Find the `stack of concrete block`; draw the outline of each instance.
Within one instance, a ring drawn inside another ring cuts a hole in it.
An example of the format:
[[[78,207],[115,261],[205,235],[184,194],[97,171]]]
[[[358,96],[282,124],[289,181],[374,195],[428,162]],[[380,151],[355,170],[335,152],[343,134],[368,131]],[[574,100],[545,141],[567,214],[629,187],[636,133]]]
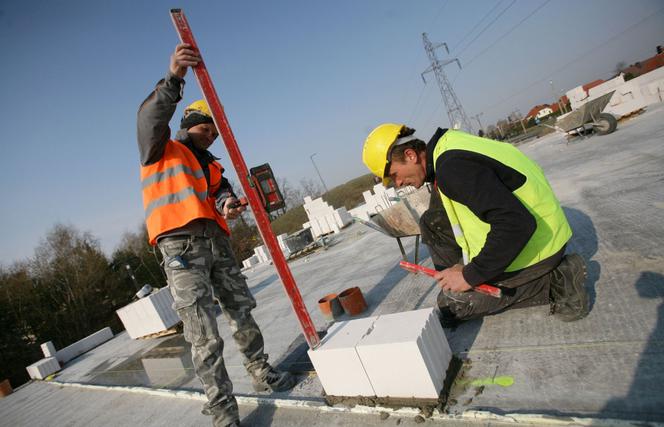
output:
[[[622,74],[597,86],[590,89],[586,95],[581,86],[575,88],[567,92],[567,95],[570,100],[572,109],[580,108],[584,104],[601,96],[612,91],[615,91],[604,111],[620,117],[641,109],[649,105],[662,102],[664,101],[664,67],[662,67],[641,75],[626,82]]]
[[[37,379],[41,380],[56,372],[60,370],[60,365],[55,357],[49,357],[42,359],[35,363],[26,367],[27,371],[31,379]]]
[[[166,330],[178,323],[180,320],[176,312],[173,308],[173,299],[168,286],[166,286],[116,311],[130,337],[134,339]]]
[[[258,258],[258,263],[266,263],[270,261],[271,259],[269,252],[265,246],[266,245],[262,245],[255,248],[254,251],[255,256]]]
[[[56,352],[56,358],[62,365],[73,359],[83,354],[107,341],[113,338],[113,334],[110,327],[106,327]]]
[[[371,396],[401,398],[437,398],[441,392],[452,354],[440,323],[437,309],[426,309],[371,317],[335,323],[330,329],[319,347],[308,352],[326,394],[336,396]]]
[[[277,239],[279,246],[283,253],[286,258],[292,253],[286,244],[286,239],[288,238],[288,234],[284,233],[284,234],[279,235],[278,234]]]
[[[345,208],[341,208],[335,209],[324,201],[321,197],[313,200],[308,196],[304,198],[304,208],[309,220],[308,224],[302,226],[306,228],[311,228],[312,232],[314,238],[331,233],[338,233],[343,228],[352,222],[352,217]]]
[[[243,269],[250,268],[258,264],[270,262],[272,258],[270,253],[267,249],[265,245],[261,245],[254,249],[254,255],[247,259],[243,260]],[[277,236],[277,241],[280,248],[284,256],[287,258],[291,255],[292,251],[288,246],[286,242],[288,238],[288,234],[285,233]]]
[[[365,203],[351,210],[349,215],[368,221],[372,215],[374,215],[380,211],[387,209],[398,202],[398,199],[417,190],[414,187],[410,186],[396,190],[393,188],[385,188],[382,184],[378,184],[373,187],[373,194],[371,190],[363,191],[363,196]]]
[[[84,353],[111,339],[113,335],[111,328],[107,327],[90,335],[58,351],[51,341],[42,344],[41,348],[45,357],[37,362],[26,367],[27,372],[32,379],[43,379],[60,370],[62,365]]]
[[[243,268],[250,268],[260,263],[259,262],[258,256],[254,255],[251,256],[243,261]]]
[[[287,237],[285,241],[286,246],[288,247],[291,253],[295,253],[303,249],[307,246],[313,242],[313,236],[310,228],[305,227],[301,230]]]

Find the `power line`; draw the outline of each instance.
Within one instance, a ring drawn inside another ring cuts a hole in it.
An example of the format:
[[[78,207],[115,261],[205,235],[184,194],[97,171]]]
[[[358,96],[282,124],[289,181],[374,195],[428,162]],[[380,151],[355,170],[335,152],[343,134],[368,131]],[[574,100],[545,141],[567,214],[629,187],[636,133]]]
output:
[[[434,18],[429,26],[430,27],[431,27],[435,24],[438,19],[449,2],[449,0],[445,0],[443,3],[443,4]]]
[[[512,2],[495,17],[477,36],[459,52],[458,53],[457,55],[460,55],[471,45],[489,28],[508,10],[516,3],[516,0],[512,0]]]
[[[499,2],[495,4],[493,8],[488,11],[475,25],[470,31],[466,33],[463,37],[457,44],[453,50],[454,51],[456,51],[466,38],[471,35],[490,14],[493,13],[494,10],[500,6],[500,4],[505,0],[500,0]]]
[[[470,60],[468,62],[464,63],[464,67],[467,68],[478,58],[485,53],[517,28],[531,17],[549,3],[552,0],[547,0],[509,30],[498,38],[490,45],[484,49]]]
[[[443,103],[441,102],[439,102],[436,107],[430,114],[424,122],[424,124],[425,128],[429,123],[433,121],[434,117],[436,117],[438,112],[440,109]]]
[[[409,118],[408,124],[409,123],[413,123],[412,122],[416,114],[416,112],[422,99],[424,94],[427,87],[426,85],[423,85],[419,96],[414,108],[413,109]]]
[[[584,58],[598,49],[608,44],[617,38],[637,27],[647,20],[660,13],[664,12],[664,8],[663,8],[647,16],[596,46],[592,47],[544,77],[532,83],[526,87],[518,91],[496,103],[484,108],[483,111],[490,110],[501,105],[507,101],[515,97],[546,80],[550,79],[550,77],[566,68],[570,65]]]

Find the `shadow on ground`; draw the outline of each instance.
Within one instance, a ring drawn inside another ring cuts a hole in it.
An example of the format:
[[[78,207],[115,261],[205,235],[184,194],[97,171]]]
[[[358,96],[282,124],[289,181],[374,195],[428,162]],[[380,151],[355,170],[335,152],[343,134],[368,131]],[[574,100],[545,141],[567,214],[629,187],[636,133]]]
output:
[[[664,395],[662,385],[662,380],[664,369],[664,301],[657,308],[657,319],[655,327],[648,339],[647,343],[643,349],[628,393],[623,397],[609,400],[600,414],[603,418],[624,418],[626,414],[639,413],[639,419],[664,422]],[[649,271],[643,271],[634,285],[637,290],[640,298],[664,300],[664,275]]]

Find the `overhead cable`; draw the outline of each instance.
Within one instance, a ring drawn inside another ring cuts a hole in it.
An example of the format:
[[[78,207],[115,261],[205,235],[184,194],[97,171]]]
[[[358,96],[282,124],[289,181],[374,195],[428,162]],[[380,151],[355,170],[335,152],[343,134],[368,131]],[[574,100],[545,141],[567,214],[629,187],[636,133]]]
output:
[[[601,43],[585,51],[562,66],[554,70],[549,74],[496,103],[482,109],[482,111],[485,111],[493,109],[501,105],[507,101],[525,92],[538,84],[550,79],[550,77],[563,70],[572,64],[584,58],[598,50],[600,48],[610,43],[619,37],[637,27],[649,19],[663,12],[664,12],[664,8],[663,8],[651,14],[646,16],[639,21],[633,24]]]
[[[489,28],[508,10],[516,3],[516,0],[512,0],[512,2],[504,9],[486,26],[484,28],[478,35],[459,52],[458,51],[457,55],[460,55],[482,35]]]
[[[475,25],[470,31],[468,31],[456,45],[452,51],[456,51],[466,39],[469,36],[483,23],[485,19],[489,17],[493,12],[496,8],[497,9],[504,0],[500,0],[499,2],[494,5],[494,7],[489,10]]]
[[[552,0],[547,0],[509,30],[498,38],[491,44],[480,52],[467,62],[464,62],[464,68],[468,68],[474,61],[507,36],[536,13],[549,3]]]

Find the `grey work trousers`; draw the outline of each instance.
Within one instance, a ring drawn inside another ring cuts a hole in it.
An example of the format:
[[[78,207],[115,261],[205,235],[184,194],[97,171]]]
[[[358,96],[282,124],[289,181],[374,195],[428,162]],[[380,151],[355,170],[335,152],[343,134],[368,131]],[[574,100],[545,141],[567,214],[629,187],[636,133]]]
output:
[[[223,359],[223,342],[218,332],[214,303],[214,299],[218,300],[229,325],[238,348],[244,354],[244,366],[251,375],[258,376],[268,367],[261,331],[250,313],[256,303],[238,266],[228,237],[220,231],[212,236],[189,236],[185,235],[167,236],[159,239],[158,245],[164,259],[164,267],[176,310],[183,322],[184,338],[191,344],[192,358],[196,374],[202,383],[208,399],[206,406],[208,413],[226,409],[229,414],[228,423],[235,420],[237,408],[232,394],[233,390]]]
[[[558,253],[536,264],[515,272],[502,274],[487,283],[501,288],[502,297],[498,298],[471,291],[459,293],[443,290],[439,293],[437,300],[443,321],[451,322],[476,318],[510,309],[549,304],[550,300],[549,292],[551,273],[560,263],[564,254],[565,246]],[[434,266],[439,271],[462,262],[462,251],[456,241],[448,218],[441,201],[438,192],[434,189],[429,209],[421,216],[420,223],[422,242],[428,246]]]

